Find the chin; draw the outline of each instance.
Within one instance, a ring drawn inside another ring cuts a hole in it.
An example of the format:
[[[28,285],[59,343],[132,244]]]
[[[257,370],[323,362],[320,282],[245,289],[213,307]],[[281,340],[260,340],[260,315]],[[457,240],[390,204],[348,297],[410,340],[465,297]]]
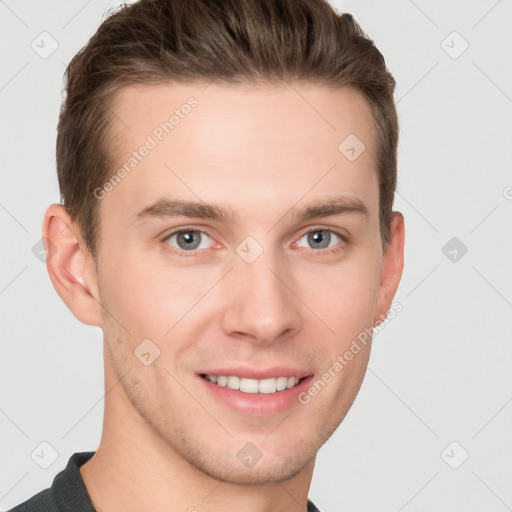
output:
[[[311,459],[305,460],[298,460],[297,457],[290,457],[286,460],[279,460],[274,457],[275,460],[264,462],[262,458],[253,468],[244,468],[242,464],[232,460],[224,466],[207,464],[196,465],[202,472],[220,481],[232,484],[241,485],[260,485],[269,484],[287,481],[301,472]]]

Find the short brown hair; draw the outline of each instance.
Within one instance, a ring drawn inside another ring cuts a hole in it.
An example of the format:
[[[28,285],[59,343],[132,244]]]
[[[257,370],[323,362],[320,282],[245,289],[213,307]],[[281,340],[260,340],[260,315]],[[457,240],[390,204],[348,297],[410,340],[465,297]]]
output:
[[[370,103],[376,128],[378,149],[379,219],[383,249],[387,246],[397,174],[398,121],[393,96],[395,81],[385,64],[383,56],[350,14],[340,14],[325,0],[140,0],[134,4],[123,6],[105,19],[88,43],[70,62],[66,71],[66,96],[60,112],[56,150],[57,168],[62,203],[79,227],[88,249],[95,256],[99,229],[98,200],[93,191],[104,183],[113,171],[113,154],[109,139],[109,127],[113,118],[112,101],[120,88],[133,84],[186,83],[215,81],[230,84],[300,80],[335,87],[352,87],[361,92]]]

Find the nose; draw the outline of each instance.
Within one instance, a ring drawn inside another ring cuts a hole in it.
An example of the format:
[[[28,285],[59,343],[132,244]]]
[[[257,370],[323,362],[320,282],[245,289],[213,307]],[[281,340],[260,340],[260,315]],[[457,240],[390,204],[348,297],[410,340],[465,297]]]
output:
[[[283,338],[299,331],[302,327],[302,319],[299,308],[300,302],[295,294],[294,279],[284,260],[278,258],[270,251],[266,251],[255,261],[249,264],[241,258],[236,257],[234,267],[224,283],[224,293],[226,300],[222,315],[222,326],[226,335],[262,345],[269,345]]]

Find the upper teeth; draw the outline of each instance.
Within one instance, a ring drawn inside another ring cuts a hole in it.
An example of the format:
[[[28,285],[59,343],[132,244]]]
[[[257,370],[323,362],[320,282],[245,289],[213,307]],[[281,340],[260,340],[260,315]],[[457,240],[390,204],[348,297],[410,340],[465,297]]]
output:
[[[294,387],[299,382],[299,378],[295,377],[282,377],[262,379],[262,380],[247,378],[237,376],[209,375],[205,375],[205,378],[211,382],[223,387],[227,387],[231,389],[238,390],[247,393],[263,393],[268,394],[273,393]]]

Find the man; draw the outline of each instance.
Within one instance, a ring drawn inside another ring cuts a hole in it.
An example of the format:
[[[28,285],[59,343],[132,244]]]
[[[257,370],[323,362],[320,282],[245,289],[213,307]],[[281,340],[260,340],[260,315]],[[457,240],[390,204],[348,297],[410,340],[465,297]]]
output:
[[[56,290],[74,315],[84,323],[101,327],[104,333],[105,399],[103,434],[97,452],[76,452],[51,486],[12,510],[138,511],[317,511],[308,496],[317,452],[342,421],[354,401],[366,370],[372,338],[366,334],[385,319],[402,274],[404,227],[402,215],[392,210],[396,176],[398,125],[393,98],[394,80],[385,67],[384,59],[349,14],[341,16],[324,0],[141,0],[112,14],[67,68],[67,95],[60,116],[57,145],[57,166],[63,205],[50,205],[43,222],[49,275]]]

